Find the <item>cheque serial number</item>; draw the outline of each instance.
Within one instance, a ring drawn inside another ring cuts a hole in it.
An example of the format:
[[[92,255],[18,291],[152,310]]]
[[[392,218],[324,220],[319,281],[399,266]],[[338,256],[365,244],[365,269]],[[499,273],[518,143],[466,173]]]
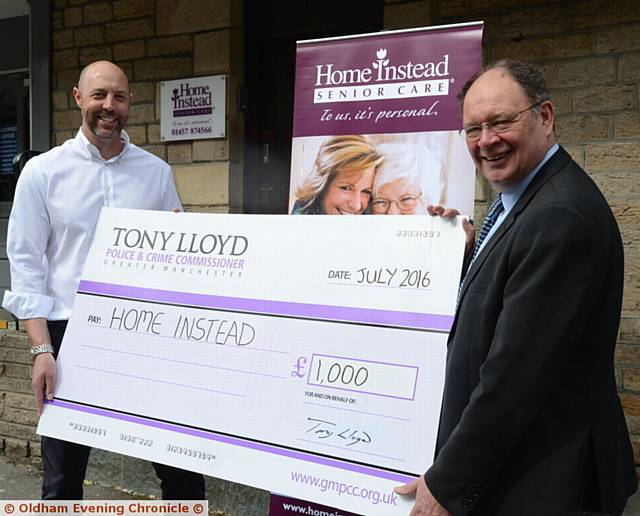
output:
[[[119,438],[120,441],[128,442],[134,444],[136,444],[140,446],[149,447],[153,446],[153,440],[143,437],[137,436],[132,434],[120,433]]]
[[[103,428],[97,427],[90,425],[74,422],[70,422],[69,425],[72,430],[101,436],[106,436],[107,430]]]
[[[440,231],[428,230],[396,230],[396,237],[407,238],[440,238]]]
[[[166,448],[166,452],[182,455],[189,457],[194,458],[205,461],[213,461],[216,459],[216,455],[211,453],[205,452],[198,450],[181,446],[170,444],[168,444]]]

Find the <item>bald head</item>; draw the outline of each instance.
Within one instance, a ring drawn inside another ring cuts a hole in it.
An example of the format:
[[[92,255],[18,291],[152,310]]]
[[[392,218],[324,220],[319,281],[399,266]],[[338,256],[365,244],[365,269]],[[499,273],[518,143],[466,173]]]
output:
[[[127,93],[129,90],[129,85],[127,76],[121,68],[109,61],[103,60],[105,61],[96,61],[84,67],[80,74],[77,87],[81,91],[85,88],[88,80],[90,79],[109,78],[116,79],[123,83],[126,87]]]

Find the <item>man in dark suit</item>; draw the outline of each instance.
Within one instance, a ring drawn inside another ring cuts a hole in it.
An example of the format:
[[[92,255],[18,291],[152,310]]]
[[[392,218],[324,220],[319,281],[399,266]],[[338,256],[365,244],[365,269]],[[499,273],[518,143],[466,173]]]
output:
[[[498,198],[488,213],[462,283],[456,317],[449,338],[445,385],[435,462],[421,478],[396,490],[401,494],[417,494],[412,516],[558,516],[590,514],[620,515],[637,482],[629,438],[615,383],[613,358],[620,314],[623,283],[623,253],[619,229],[604,197],[580,166],[555,142],[554,111],[541,71],[524,63],[501,60],[468,81],[460,95],[463,108],[463,135],[477,167],[498,192]],[[431,212],[449,215],[439,207]]]

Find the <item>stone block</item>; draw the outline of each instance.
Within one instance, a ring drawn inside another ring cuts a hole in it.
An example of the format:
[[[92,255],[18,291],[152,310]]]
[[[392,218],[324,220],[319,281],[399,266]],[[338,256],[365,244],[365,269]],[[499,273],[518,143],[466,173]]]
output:
[[[70,7],[63,10],[63,15],[65,27],[77,27],[82,25],[82,7]]]
[[[226,139],[218,139],[216,140],[198,140],[193,142],[193,155],[192,157],[194,162],[229,160],[229,147]]]
[[[111,46],[104,45],[102,46],[88,47],[80,49],[79,57],[80,63],[83,67],[95,61],[102,60],[113,60],[112,50]]]
[[[596,140],[608,139],[611,135],[611,118],[607,116],[591,115],[579,116],[571,115],[569,116],[560,116],[556,118],[556,135],[561,143],[575,143]]]
[[[620,227],[621,226],[637,226],[640,219],[640,199],[625,199],[623,200],[615,200],[610,203],[612,211]]]
[[[19,463],[25,463],[25,459],[27,459],[30,455],[30,449],[29,442],[21,439],[17,439],[5,438],[5,452],[8,457],[13,461]]]
[[[571,27],[576,28],[590,28],[631,22],[640,20],[640,3],[635,0],[579,0],[581,1],[567,2],[570,10],[570,19]]]
[[[16,409],[31,410],[35,411],[36,407],[35,399],[33,394],[27,394],[11,392],[7,392],[5,398],[5,402],[7,406]]]
[[[53,130],[68,129],[77,129],[81,124],[81,118],[80,111],[76,109],[72,110],[66,111],[53,111]]]
[[[111,2],[92,2],[83,7],[84,24],[94,24],[103,23],[111,20],[112,16]]]
[[[3,415],[3,420],[8,422],[35,427],[38,422],[38,415],[35,409],[35,402],[33,408],[29,409],[24,409],[11,407],[7,407]]]
[[[584,168],[584,146],[578,145],[571,145],[563,144],[563,146],[570,155],[580,166]]]
[[[69,94],[65,91],[53,91],[51,95],[52,106],[54,110],[64,110],[69,108]]]
[[[551,100],[554,105],[556,110],[555,112],[556,116],[571,113],[573,110],[573,101],[572,90],[550,90]]]
[[[114,18],[129,18],[150,16],[154,16],[155,12],[155,0],[114,0],[113,5]]]
[[[23,425],[2,420],[0,420],[0,436],[2,436],[6,439],[16,439],[25,441],[34,440],[36,437],[35,428],[27,425]]]
[[[476,169],[475,178],[475,189],[474,200],[475,202],[486,203],[488,198],[489,192],[489,186],[487,181]]]
[[[220,163],[180,165],[173,166],[177,188],[183,203],[189,205],[219,205],[228,204],[229,196],[229,169],[228,162],[218,162]]]
[[[623,344],[618,343],[616,347],[615,354],[615,360],[616,364],[622,364],[633,365],[640,364],[640,346],[633,345]]]
[[[136,40],[138,41],[133,41],[115,44],[113,46],[114,58],[116,62],[140,58],[146,55],[145,40]]]
[[[130,106],[129,113],[129,124],[133,125],[140,124],[145,124],[150,123],[155,121],[155,110],[153,104],[135,104]]]
[[[384,27],[389,30],[421,27],[432,25],[431,4],[428,0],[422,0],[399,4],[387,4],[384,8]]]
[[[622,370],[622,387],[625,391],[636,392],[640,392],[640,370],[634,367],[623,367]],[[640,429],[638,425],[635,425],[634,429],[629,428],[629,431],[635,433],[640,433]],[[629,417],[635,417],[633,416],[626,416]]]
[[[608,27],[596,32],[596,53],[609,53],[624,52],[640,50],[640,24],[633,24],[635,25],[616,27]]]
[[[32,458],[36,458],[41,459],[41,443],[39,439],[37,440],[38,441],[34,440],[29,441],[30,450]]]
[[[80,73],[81,69],[79,68],[72,70],[74,69],[59,71],[55,71],[53,89],[70,91],[77,83]]]
[[[19,349],[4,347],[0,347],[0,363],[13,363],[25,365],[29,365],[32,363],[28,345],[25,344],[25,346],[23,349]]]
[[[110,22],[105,25],[105,33],[106,41],[111,42],[115,42],[153,37],[154,33],[153,19],[149,18],[142,18],[142,19],[118,21]]]
[[[52,34],[52,46],[54,50],[72,47],[74,45],[73,30],[69,29],[65,30],[54,30]]]
[[[636,316],[637,317],[621,317],[620,324],[619,337],[619,341],[634,344],[640,344],[640,317]]]
[[[191,57],[164,57],[162,58],[152,58],[136,61],[134,64],[134,76],[135,80],[161,79],[166,80],[184,77],[189,77],[192,73],[192,61]]]
[[[637,314],[640,310],[640,264],[636,263],[634,264],[626,264],[624,276],[624,288],[622,308],[623,314]],[[634,362],[637,364],[640,362]]]
[[[626,415],[640,416],[640,397],[636,395],[629,393],[620,393],[619,395],[621,403]]]
[[[100,26],[91,26],[89,27],[82,27],[74,30],[74,41],[76,46],[81,46],[98,45],[105,42],[105,36],[104,27]]]
[[[640,171],[640,143],[632,142],[634,143],[622,143],[596,144],[588,146],[585,150],[585,160],[586,166],[588,171],[600,170],[608,172],[623,171]],[[630,183],[627,187],[628,192],[634,191],[636,195],[640,189],[640,181],[638,181],[639,176],[629,176]]]
[[[624,226],[620,227],[621,234],[626,256],[629,258],[630,254],[634,254],[636,256],[640,256],[640,230],[636,224],[632,225]]]
[[[52,15],[52,28],[55,32],[56,31],[64,29],[64,23],[63,19],[62,14],[61,12],[54,12]]]
[[[616,173],[597,173],[591,174],[592,179],[594,180],[600,189],[607,198],[634,196],[640,196],[640,182],[638,179],[638,173],[633,172],[629,173],[620,172]]]
[[[31,378],[31,366],[29,365],[13,363],[4,363],[3,366],[3,374],[10,378],[29,379]]]
[[[605,112],[617,110],[630,109],[637,106],[637,89],[635,85],[621,85],[617,86],[596,86],[575,90],[573,93],[573,99],[574,111],[578,113],[591,112]]]
[[[167,157],[166,156],[166,146],[164,145],[147,145],[141,148],[153,154],[163,160],[166,161]]]
[[[546,83],[549,88],[556,88],[584,86],[594,84],[605,84],[614,81],[615,77],[615,59],[611,57],[592,57],[590,58],[579,58],[574,60],[553,62],[545,64],[543,67],[545,74]]]
[[[24,331],[5,331],[0,334],[0,344],[6,347],[20,350],[24,349],[28,349],[29,345],[29,339]]]
[[[55,131],[54,134],[54,141],[55,145],[60,145],[66,141],[74,136],[74,133],[71,131]]]
[[[593,44],[591,35],[586,33],[540,38],[518,38],[496,41],[492,46],[492,56],[494,61],[502,59],[510,59],[530,61],[538,61],[547,59],[577,57],[587,56],[591,53]]]
[[[232,11],[231,0],[157,0],[156,7],[157,35],[165,35],[202,32],[222,28],[229,28],[232,23]]]
[[[228,205],[229,204],[215,205],[188,204],[183,204],[184,211],[191,213],[203,213],[222,214],[233,213]]]
[[[58,10],[62,9],[67,6],[67,0],[53,0],[52,4],[54,9]]]
[[[74,48],[56,51],[53,52],[52,59],[53,66],[56,70],[73,69],[78,68],[78,50]]]
[[[499,10],[506,10],[512,8],[521,7],[523,4],[521,0],[448,0],[440,3],[439,9],[441,17],[456,17],[467,16],[471,14],[477,14],[491,12]],[[525,4],[529,6],[538,5],[542,5],[552,3],[557,3],[552,0],[530,0]],[[479,17],[475,16],[476,20]]]
[[[177,36],[173,36],[150,39],[147,43],[147,53],[149,57],[154,56],[178,54],[192,54],[194,46],[192,35],[179,35]]]
[[[636,54],[626,55],[620,57],[618,74],[620,82],[629,83],[633,83],[637,84],[640,80],[640,53]]]
[[[630,111],[621,113],[614,115],[614,138],[640,138],[640,112],[636,111]]]
[[[194,73],[198,74],[230,72],[230,59],[231,55],[230,50],[230,30],[220,30],[196,35],[194,49]]]
[[[136,103],[155,102],[156,88],[155,83],[151,82],[138,82],[134,83],[130,83],[130,89],[133,94],[132,102]]]
[[[569,25],[568,12],[565,6],[561,5],[541,6],[532,6],[524,8],[521,2],[518,10],[508,11],[500,17],[500,33],[502,37],[520,38],[524,36],[533,35],[555,33],[562,33],[566,31]]]
[[[148,124],[147,129],[148,139],[149,143],[160,143],[162,142],[160,134],[160,124]]]
[[[128,126],[126,129],[131,141],[135,144],[139,146],[143,146],[147,143],[146,130],[146,125],[136,125],[134,126]]]
[[[168,163],[173,164],[179,164],[190,163],[192,160],[192,142],[186,143],[172,143],[167,145],[167,151]]]

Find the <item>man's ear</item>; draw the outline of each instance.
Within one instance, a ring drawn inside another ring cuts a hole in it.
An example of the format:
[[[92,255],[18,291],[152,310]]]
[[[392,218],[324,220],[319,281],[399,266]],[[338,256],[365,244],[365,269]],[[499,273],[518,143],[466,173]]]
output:
[[[78,107],[80,108],[82,107],[81,94],[78,88],[77,87],[73,87],[72,93]]]
[[[541,102],[540,109],[540,115],[544,126],[553,132],[554,126],[555,108],[552,102],[548,100]]]

